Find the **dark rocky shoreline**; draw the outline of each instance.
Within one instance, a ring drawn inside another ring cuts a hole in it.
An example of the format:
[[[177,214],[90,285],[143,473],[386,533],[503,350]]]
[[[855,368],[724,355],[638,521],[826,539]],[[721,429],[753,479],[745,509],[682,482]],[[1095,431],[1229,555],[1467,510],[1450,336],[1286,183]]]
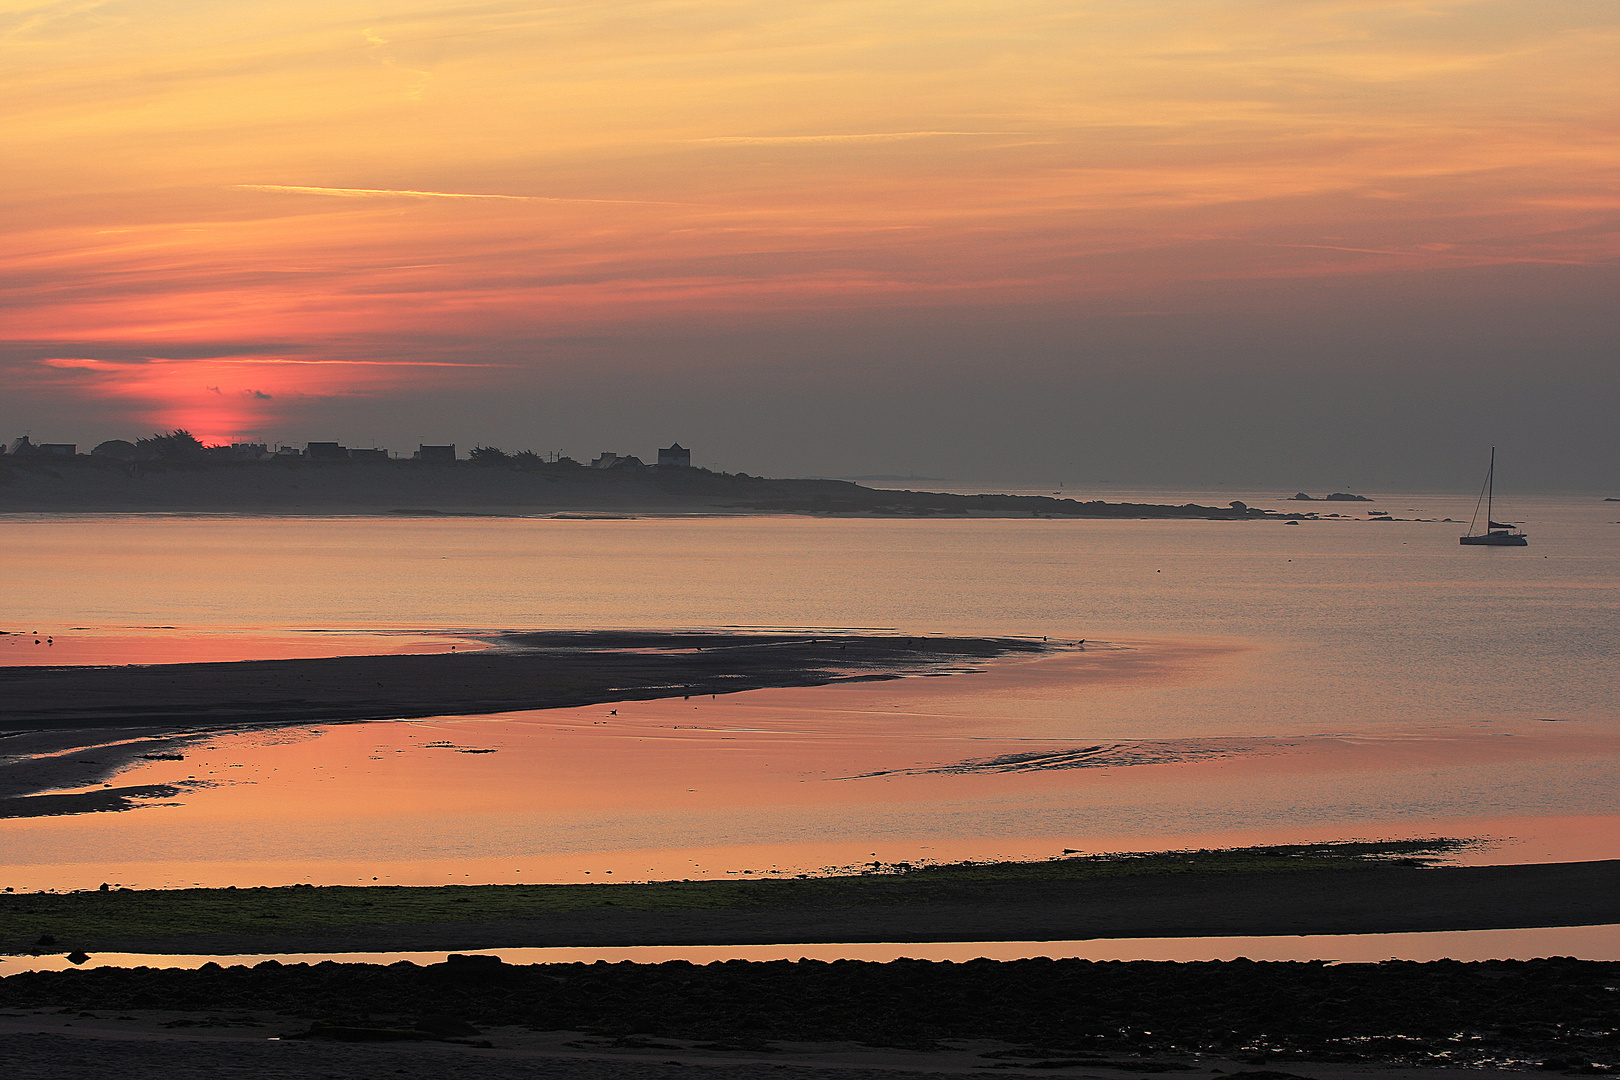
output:
[[[1279,1069],[1300,1061],[1540,1069],[1592,1074],[1613,1071],[1620,1059],[1620,964],[1559,958],[1519,961],[1350,964],[1248,962],[1093,962],[1084,960],[825,962],[505,965],[492,957],[470,957],[424,967],[402,962],[387,967],[328,963],[181,970],[117,969],[18,974],[0,980],[0,1006],[9,1009],[275,1011],[308,1035],[351,1040],[443,1037],[497,1026],[590,1033],[604,1046],[634,1046],[637,1039],[697,1039],[731,1049],[770,1053],[776,1041],[839,1041],[926,1051],[944,1040],[997,1040],[1011,1048],[994,1056],[1004,1067],[1122,1067],[1139,1072],[1185,1071],[1187,1066],[1143,1067],[1142,1056],[1210,1052]]]

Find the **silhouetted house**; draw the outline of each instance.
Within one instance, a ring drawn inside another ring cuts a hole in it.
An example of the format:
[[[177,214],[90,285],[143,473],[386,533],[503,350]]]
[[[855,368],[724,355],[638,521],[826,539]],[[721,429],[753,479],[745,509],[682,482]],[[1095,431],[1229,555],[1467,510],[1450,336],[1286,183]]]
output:
[[[285,446],[278,446],[273,456],[279,459],[298,458],[303,457],[303,452],[295,447]]]
[[[455,444],[435,445],[420,444],[418,449],[413,455],[414,459],[426,462],[454,462],[456,458]]]
[[[376,461],[383,461],[388,460],[388,450],[379,448],[349,448],[348,457],[353,460]]]
[[[335,442],[311,442],[306,445],[305,456],[312,460],[332,461],[337,460],[346,460],[348,456],[347,448]]]
[[[271,456],[267,444],[257,443],[232,443],[229,448],[229,458],[240,460],[262,460]]]
[[[621,455],[605,452],[591,461],[590,467],[594,469],[644,468],[646,464],[637,457],[632,455]]]
[[[678,443],[674,443],[670,447],[658,449],[657,465],[662,466],[691,467],[691,453],[689,449],[684,448]]]
[[[12,441],[2,452],[16,456],[42,456],[71,457],[76,456],[76,444],[49,443],[35,444],[26,435]]]

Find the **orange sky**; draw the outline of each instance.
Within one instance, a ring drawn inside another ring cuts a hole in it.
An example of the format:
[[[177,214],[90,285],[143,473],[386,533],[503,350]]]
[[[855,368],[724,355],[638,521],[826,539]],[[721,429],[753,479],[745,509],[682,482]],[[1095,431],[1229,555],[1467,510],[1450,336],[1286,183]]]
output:
[[[852,412],[818,429],[805,370],[860,383],[864,397],[920,376],[957,388],[934,404],[935,422],[963,430],[977,377],[1079,402],[1112,369],[1176,368],[1174,393],[1197,395],[1186,370],[1322,367],[1325,388],[1353,384],[1395,351],[1420,356],[1434,331],[1423,306],[1464,329],[1507,299],[1516,333],[1540,320],[1570,403],[1598,393],[1614,282],[1620,10],[1606,0],[1146,0],[1142,3],[634,0],[567,3],[131,2],[0,0],[0,158],[7,162],[0,226],[0,372],[14,390],[0,412],[8,429],[85,442],[184,425],[206,438],[351,439],[363,428],[402,446],[428,425],[425,402],[449,393],[457,403],[437,439],[551,446],[561,439],[670,439],[645,423],[669,393],[634,390],[675,356],[696,386],[805,402],[790,426],[803,438],[848,440],[866,421]],[[791,458],[690,402],[675,419],[707,446],[798,469],[907,466],[877,441],[839,459]],[[547,414],[542,403],[557,392],[618,406],[584,417]],[[1330,360],[1345,319],[1393,330]],[[1009,453],[1079,454],[1051,418],[1049,433]],[[1180,328],[1100,329],[1086,320],[1163,317]],[[1203,316],[1251,310],[1259,321],[1192,330]],[[1158,384],[1107,383],[1123,404]],[[1302,299],[1316,314],[1277,328]],[[1000,446],[988,424],[978,456]],[[1523,397],[1502,383],[1497,405]]]

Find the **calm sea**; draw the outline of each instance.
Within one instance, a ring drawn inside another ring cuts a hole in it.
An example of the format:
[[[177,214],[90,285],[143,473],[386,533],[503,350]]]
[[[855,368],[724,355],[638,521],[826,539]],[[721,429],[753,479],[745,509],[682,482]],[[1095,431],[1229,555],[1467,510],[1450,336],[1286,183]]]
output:
[[[343,725],[214,736],[189,746],[184,762],[145,762],[115,783],[191,783],[181,797],[126,813],[0,821],[0,885],[24,889],[134,885],[608,880],[787,873],[863,863],[1368,837],[1473,836],[1492,840],[1464,858],[1489,863],[1620,856],[1620,642],[1620,505],[1589,496],[1514,501],[1532,541],[1527,549],[1460,548],[1457,525],[1434,520],[1277,522],[716,518],[608,520],[109,516],[0,518],[1,663],[115,663],[449,649],[448,630],[574,627],[812,627],[1032,636],[1088,643],[1053,660],[996,665],[982,674],[463,718]],[[1298,504],[1322,512],[1467,521],[1472,500],[1407,494],[1372,504]],[[1156,493],[1140,500],[1289,505],[1233,493]]]

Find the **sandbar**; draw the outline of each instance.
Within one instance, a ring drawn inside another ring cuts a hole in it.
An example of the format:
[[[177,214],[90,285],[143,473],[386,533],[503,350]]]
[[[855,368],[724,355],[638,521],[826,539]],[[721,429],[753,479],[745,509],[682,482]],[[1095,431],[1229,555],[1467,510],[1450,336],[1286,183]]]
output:
[[[823,943],[1071,940],[1107,938],[1349,934],[1620,924],[1620,861],[1491,866],[1429,866],[1421,859],[1389,859],[1378,851],[1424,850],[1424,841],[1365,845],[1375,856],[1347,854],[1341,844],[954,866],[804,879],[695,881],[602,885],[391,886],[157,890],[0,896],[0,951],[33,951],[40,933],[53,938],[49,951],[195,953],[401,952],[509,947],[598,947]]]
[[[1048,655],[1067,646],[1028,638],[978,638],[845,632],[787,633],[609,631],[507,631],[478,635],[487,648],[454,652],[111,667],[0,667],[0,818],[124,809],[135,799],[164,794],[128,789],[70,790],[100,783],[141,755],[172,753],[184,742],[221,729],[497,713],[656,698],[723,694],[769,687],[791,687],[963,672],[1000,657]]]

